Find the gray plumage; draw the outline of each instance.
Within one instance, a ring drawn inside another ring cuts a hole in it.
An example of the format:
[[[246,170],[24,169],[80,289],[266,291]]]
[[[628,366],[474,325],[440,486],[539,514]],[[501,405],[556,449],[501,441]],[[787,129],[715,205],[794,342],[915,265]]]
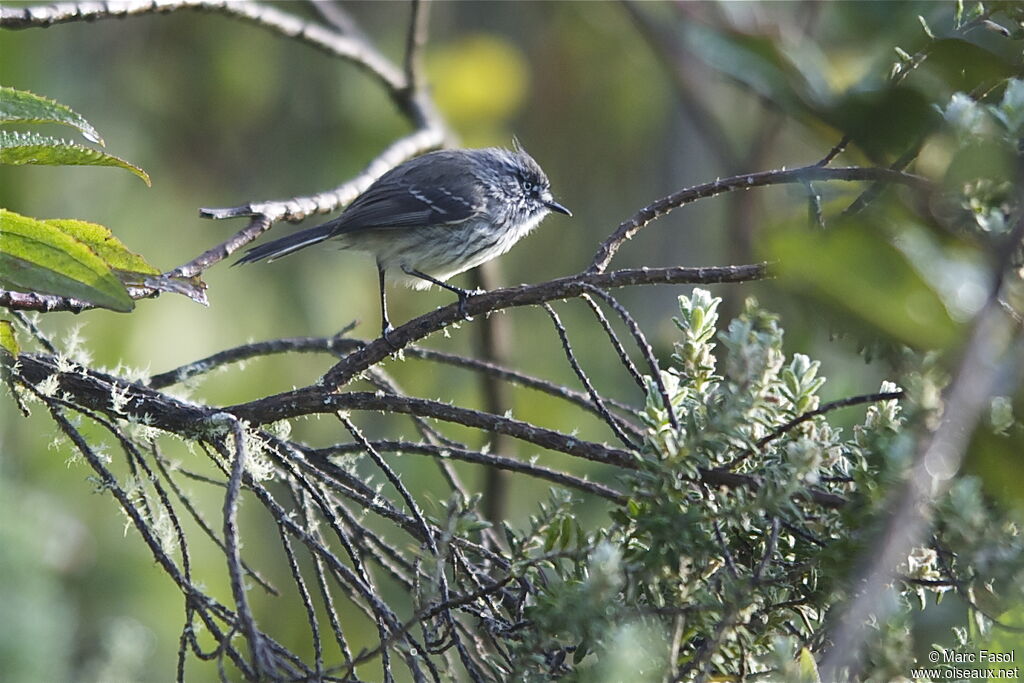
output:
[[[397,281],[421,290],[435,283],[458,294],[463,312],[468,291],[443,283],[449,278],[505,253],[552,211],[572,215],[552,197],[546,175],[534,159],[517,145],[515,150],[495,148],[434,151],[405,162],[383,175],[333,220],[250,249],[237,263],[246,263],[266,259],[270,261],[326,240],[336,240],[339,247],[368,252],[376,258],[381,283],[382,327],[385,338],[390,327],[387,317],[384,280]]]

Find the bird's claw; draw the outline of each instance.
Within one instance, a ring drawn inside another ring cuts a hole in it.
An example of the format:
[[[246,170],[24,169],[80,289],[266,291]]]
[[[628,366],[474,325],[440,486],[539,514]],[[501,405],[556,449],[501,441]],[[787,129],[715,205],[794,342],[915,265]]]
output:
[[[467,321],[472,321],[472,317],[469,315],[467,307],[468,300],[470,296],[473,296],[478,292],[474,291],[464,291],[459,297],[459,302],[458,306],[460,317]]]
[[[388,323],[383,326],[381,335],[386,344],[394,351],[400,350],[401,346],[392,340],[391,335],[394,331],[394,328]]]

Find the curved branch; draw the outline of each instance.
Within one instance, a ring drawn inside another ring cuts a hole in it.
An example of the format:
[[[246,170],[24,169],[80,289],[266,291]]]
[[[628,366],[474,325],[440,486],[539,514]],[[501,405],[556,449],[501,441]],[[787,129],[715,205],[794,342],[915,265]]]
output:
[[[444,132],[438,127],[429,127],[417,131],[392,143],[365,168],[359,175],[331,190],[311,196],[251,203],[229,208],[200,208],[200,217],[218,219],[248,216],[253,218],[247,226],[230,238],[170,272],[171,276],[188,277],[198,274],[227,257],[254,240],[278,221],[296,222],[315,214],[328,213],[352,201],[382,175],[405,160],[441,145],[444,139]]]
[[[18,8],[0,8],[0,27],[11,29],[44,28],[61,23],[114,19],[158,13],[163,14],[181,10],[194,10],[218,13],[249,22],[287,38],[308,44],[332,56],[350,61],[374,77],[390,90],[396,91],[405,87],[405,77],[401,70],[366,41],[355,35],[344,35],[319,24],[307,21],[270,5],[242,1],[192,0],[120,0],[116,2],[69,2]]]
[[[738,175],[683,189],[659,200],[642,209],[620,225],[613,234],[602,243],[594,257],[588,272],[604,272],[618,249],[649,223],[667,214],[676,208],[697,200],[736,190],[781,184],[805,183],[811,181],[862,181],[871,180],[902,184],[921,189],[931,188],[931,183],[923,177],[885,168],[865,167],[850,167],[828,168],[815,164],[790,170],[785,169]]]
[[[637,456],[629,452],[578,439],[560,432],[539,427],[526,422],[426,399],[366,392],[350,392],[342,394],[327,393],[321,388],[304,388],[229,407],[223,410],[253,424],[260,425],[304,415],[326,414],[349,410],[384,411],[390,413],[410,414],[442,420],[497,433],[504,433],[541,447],[602,463],[635,470],[639,465]]]
[[[744,282],[763,279],[769,275],[766,263],[733,266],[688,268],[684,267],[624,269],[608,273],[591,271],[539,283],[495,290],[472,296],[467,301],[465,308],[470,316],[483,315],[500,309],[538,304],[557,299],[577,297],[588,291],[588,285],[606,288],[647,284],[699,284]],[[320,382],[327,387],[340,387],[363,371],[409,344],[462,319],[459,305],[454,303],[412,320],[391,332],[388,341],[378,339],[346,357],[327,372]]]
[[[333,189],[315,195],[294,197],[286,200],[271,200],[252,202],[239,206],[224,208],[203,208],[199,209],[200,217],[217,220],[239,217],[268,217],[272,222],[280,221],[297,222],[316,214],[329,213],[351,202],[386,172],[412,157],[440,146],[443,142],[443,131],[436,127],[426,127],[418,130],[393,142],[368,164],[360,174]]]
[[[341,356],[365,347],[370,342],[342,336],[356,325],[352,323],[332,337],[305,337],[283,338],[247,344],[231,348],[153,376],[145,384],[150,388],[161,389],[210,372],[225,365],[263,356],[286,353],[325,353]],[[483,375],[542,392],[567,401],[598,415],[599,411],[586,393],[517,371],[511,368],[475,358],[417,346],[408,346],[403,351],[403,355],[474,371]],[[632,416],[636,414],[637,408],[612,398],[604,397],[604,403]],[[625,420],[624,425],[633,433],[640,434],[640,427]]]

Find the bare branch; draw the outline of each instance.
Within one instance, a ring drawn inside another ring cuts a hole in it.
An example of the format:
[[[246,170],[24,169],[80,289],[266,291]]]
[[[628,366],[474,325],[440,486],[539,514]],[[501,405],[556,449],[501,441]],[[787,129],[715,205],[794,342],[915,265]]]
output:
[[[597,295],[613,308],[626,325],[648,364],[649,371],[665,407],[670,423],[675,430],[680,430],[680,425],[662,376],[660,366],[649,343],[639,325],[629,312],[613,297],[609,293],[594,285],[588,283],[585,287],[588,292]]]
[[[263,356],[285,353],[329,353],[339,356],[364,346],[366,342],[359,340],[347,338],[343,336],[356,325],[354,321],[332,337],[307,337],[285,338],[247,344],[225,350],[166,372],[160,373],[149,378],[147,385],[154,389],[161,389],[210,372],[225,365]]]
[[[271,654],[267,651],[261,634],[256,627],[248,602],[242,576],[239,536],[237,526],[237,517],[238,503],[246,461],[245,437],[241,424],[235,419],[232,425],[232,434],[234,442],[234,455],[230,477],[223,504],[223,530],[231,589],[241,627],[252,652],[252,665],[255,676],[259,679],[269,675],[276,668]]]
[[[294,197],[290,199],[253,202],[239,206],[227,208],[200,208],[200,216],[216,220],[239,217],[268,217],[272,222],[281,221],[298,222],[312,215],[329,213],[351,202],[383,174],[408,159],[435,148],[443,142],[443,136],[438,129],[421,129],[395,141],[370,162],[360,174],[331,190],[311,196]]]
[[[537,284],[500,289],[472,296],[467,301],[466,310],[471,317],[506,308],[534,305],[553,300],[577,297],[586,292],[588,285],[607,288],[645,284],[684,284],[741,282],[764,279],[768,275],[767,263],[735,266],[687,268],[683,267],[626,269],[606,273],[590,271]],[[359,373],[415,340],[420,339],[449,325],[463,320],[458,304],[451,304],[415,319],[397,328],[389,334],[389,341],[378,339],[348,356],[330,370],[321,380],[325,387],[336,387],[344,385]]]
[[[226,241],[208,250],[201,255],[171,271],[169,275],[187,277],[198,274],[251,242],[278,221],[298,221],[314,214],[328,213],[352,201],[377,179],[389,170],[409,158],[440,145],[444,140],[443,132],[434,128],[420,130],[393,143],[371,162],[362,173],[332,190],[311,196],[283,200],[251,203],[236,207],[220,209],[200,209],[200,215],[206,218],[219,219],[248,216],[253,218],[247,226]]]
[[[391,413],[410,414],[452,422],[492,432],[504,433],[542,447],[606,464],[633,469],[637,468],[636,457],[629,452],[590,442],[514,419],[425,399],[364,392],[328,393],[322,388],[305,388],[230,407],[224,410],[254,424],[264,424],[303,415],[328,414],[348,410],[386,411]]]
[[[284,338],[247,344],[222,351],[207,357],[150,377],[147,386],[154,389],[161,389],[210,372],[225,365],[263,356],[285,353],[326,353],[340,357],[366,346],[370,341],[343,337],[357,324],[353,322],[332,337],[306,337]],[[599,411],[586,393],[483,360],[413,345],[402,350],[406,357],[424,359],[474,371],[491,378],[533,389],[570,402],[597,415]],[[603,397],[605,403],[627,414],[636,414],[636,408],[612,398]],[[620,424],[636,435],[641,432],[639,427],[620,418]]]
[[[603,421],[627,448],[635,450],[639,447],[624,433],[623,428],[619,421],[606,407],[600,395],[578,361],[568,338],[568,333],[554,309],[546,301],[542,306],[548,314],[556,330],[570,366],[583,384]]]
[[[405,85],[404,75],[395,65],[377,51],[373,45],[352,34],[344,35],[281,10],[275,5],[235,0],[228,2],[213,0],[118,0],[95,2],[68,2],[17,8],[0,7],[0,27],[11,29],[44,28],[61,23],[115,19],[151,14],[164,14],[181,10],[196,10],[222,14],[249,22],[284,37],[310,45],[331,55],[352,62],[380,81],[382,85],[393,91],[402,89]]]
[[[460,448],[439,446],[423,443],[391,440],[370,442],[374,448],[390,452],[428,455],[443,459],[448,458],[479,464],[512,472],[517,472],[597,495],[617,503],[625,502],[625,497],[622,493],[601,484],[576,477],[560,471],[533,464],[514,458]],[[307,450],[306,455],[312,460],[319,460],[338,454],[362,452],[362,445],[355,443],[330,446],[313,450]]]
[[[780,184],[805,183],[811,181],[861,181],[872,180],[906,185],[918,189],[928,189],[932,184],[925,178],[890,169],[870,167],[853,167],[827,168],[814,164],[790,170],[785,169],[738,175],[684,189],[661,199],[642,209],[621,224],[613,234],[601,244],[587,272],[604,272],[619,248],[650,222],[667,214],[676,208],[701,199],[736,190]]]
[[[422,54],[428,37],[428,33],[430,6],[429,0],[412,0],[410,23],[407,38],[404,65],[405,84],[408,90],[417,91],[424,87],[425,83]]]

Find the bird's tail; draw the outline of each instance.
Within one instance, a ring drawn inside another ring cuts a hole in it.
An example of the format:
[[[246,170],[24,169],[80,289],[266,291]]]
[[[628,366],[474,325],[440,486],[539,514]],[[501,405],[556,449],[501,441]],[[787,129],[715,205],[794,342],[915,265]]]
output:
[[[311,245],[324,241],[332,236],[334,226],[331,222],[326,224],[303,230],[249,249],[243,257],[236,261],[234,265],[253,262],[265,259],[269,262]]]

